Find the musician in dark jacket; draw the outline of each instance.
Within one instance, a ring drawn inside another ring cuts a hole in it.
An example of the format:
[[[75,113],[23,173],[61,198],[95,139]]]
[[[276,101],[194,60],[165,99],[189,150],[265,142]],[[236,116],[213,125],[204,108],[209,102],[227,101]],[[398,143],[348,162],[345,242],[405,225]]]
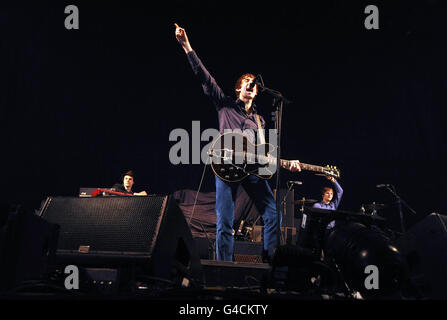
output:
[[[132,188],[135,182],[134,177],[134,173],[132,170],[128,170],[123,176],[123,181],[124,182],[115,184],[112,188],[113,190],[121,192],[126,193],[130,195],[139,195],[143,196],[147,195],[146,191],[136,192],[132,192]]]
[[[227,129],[243,131],[249,141],[255,143],[256,134],[258,127],[265,128],[265,120],[261,117],[257,118],[257,111],[254,100],[258,92],[258,86],[254,84],[255,76],[248,73],[241,76],[236,83],[235,90],[237,98],[235,99],[225,94],[203,64],[191,46],[184,29],[175,24],[175,37],[184,50],[195,75],[201,83],[204,92],[211,100],[217,109],[220,133]],[[233,257],[234,237],[233,238],[234,207],[237,188],[241,183],[247,193],[254,201],[256,208],[262,216],[264,223],[264,251],[265,257],[272,258],[274,250],[279,243],[276,207],[276,203],[271,189],[267,181],[252,175],[250,175],[239,183],[231,182],[225,182],[216,176],[216,206],[217,224],[216,251],[217,261],[232,261]],[[299,161],[291,161],[287,167],[290,171],[300,171]]]

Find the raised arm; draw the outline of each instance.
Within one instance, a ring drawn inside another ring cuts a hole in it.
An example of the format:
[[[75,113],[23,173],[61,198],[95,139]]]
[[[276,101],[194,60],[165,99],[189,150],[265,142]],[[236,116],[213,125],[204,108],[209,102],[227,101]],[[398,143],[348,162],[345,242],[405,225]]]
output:
[[[218,109],[222,106],[222,104],[225,100],[229,98],[224,93],[215,80],[210,74],[201,61],[195,52],[192,48],[187,35],[185,29],[180,27],[175,23],[175,35],[177,40],[180,44],[185,52],[195,75],[199,78],[204,92],[212,101]]]
[[[186,29],[184,29],[180,27],[175,23],[174,26],[176,27],[175,34],[177,40],[180,44],[184,50],[186,54],[187,54],[193,50],[191,46],[185,30]]]
[[[335,194],[333,200],[333,204],[334,202],[335,209],[337,209],[339,205],[343,194],[343,190],[342,188],[335,178],[331,177],[327,179],[331,180],[333,182]]]

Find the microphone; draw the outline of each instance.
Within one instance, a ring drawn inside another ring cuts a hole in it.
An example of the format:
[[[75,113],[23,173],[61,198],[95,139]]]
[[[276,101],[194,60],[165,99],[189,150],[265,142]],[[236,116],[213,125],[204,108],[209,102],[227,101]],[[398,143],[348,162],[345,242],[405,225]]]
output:
[[[293,184],[298,185],[302,185],[303,184],[302,181],[288,181],[287,183],[292,185]]]
[[[392,185],[389,184],[380,184],[376,185],[377,188],[388,187]]]
[[[263,85],[262,81],[262,77],[258,74],[255,78],[249,85],[247,88],[251,90],[252,89],[253,89],[255,85]]]

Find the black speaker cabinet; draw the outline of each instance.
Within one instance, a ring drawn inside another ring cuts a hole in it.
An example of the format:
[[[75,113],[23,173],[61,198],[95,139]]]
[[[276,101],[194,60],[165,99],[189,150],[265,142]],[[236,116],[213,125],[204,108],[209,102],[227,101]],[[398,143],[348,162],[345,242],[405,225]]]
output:
[[[24,284],[41,279],[49,270],[48,266],[52,264],[56,249],[58,230],[58,226],[49,223],[43,219],[30,212],[24,211],[21,207],[17,211],[8,213],[6,224],[0,228],[0,292],[10,290],[19,286],[27,286]]]
[[[434,213],[432,213],[409,229],[401,238],[399,238],[396,244],[406,260],[408,266],[414,292],[413,293],[421,298],[438,299],[447,299],[447,216]]]
[[[172,196],[162,196],[152,195],[141,197],[101,197],[89,198],[67,197],[49,197],[41,211],[41,215],[45,220],[60,226],[59,236],[56,254],[57,259],[67,264],[76,264],[87,267],[110,267],[134,265],[143,266],[144,272],[151,276],[171,279],[186,276],[198,279],[201,273],[200,260],[188,225],[181,210]]]

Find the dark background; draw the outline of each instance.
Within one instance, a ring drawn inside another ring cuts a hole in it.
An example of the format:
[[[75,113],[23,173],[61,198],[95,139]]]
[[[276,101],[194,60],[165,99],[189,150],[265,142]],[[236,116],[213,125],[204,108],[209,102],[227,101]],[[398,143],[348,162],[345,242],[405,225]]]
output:
[[[447,55],[445,16],[441,0],[422,1],[276,1],[204,2],[80,1],[3,1],[0,5],[0,109],[2,182],[0,191],[2,203],[23,205],[31,210],[38,208],[46,196],[76,196],[80,187],[109,187],[121,180],[121,174],[130,169],[137,171],[135,191],[146,190],[150,193],[163,194],[182,189],[198,189],[204,165],[173,165],[169,161],[169,150],[176,143],[169,141],[169,132],[178,127],[191,132],[192,120],[200,120],[202,129],[217,127],[217,112],[204,95],[174,35],[174,21],[186,29],[193,48],[227,94],[232,95],[235,81],[244,72],[261,73],[266,86],[281,92],[294,103],[284,107],[282,152],[284,158],[320,165],[336,165],[342,172],[341,184],[345,191],[340,209],[357,211],[361,205],[376,202],[390,205],[380,213],[388,219],[392,228],[399,229],[398,213],[393,196],[385,189],[377,189],[375,184],[392,183],[399,194],[417,213],[417,217],[404,208],[405,221],[409,227],[432,212],[447,214],[445,195],[446,132],[443,123],[442,110],[445,106]],[[295,188],[296,196],[319,199],[320,188],[328,180],[308,173],[292,174],[283,171],[282,180],[301,180],[305,184]],[[71,4],[77,5],[80,13],[80,30],[66,30],[64,7]],[[369,3],[380,7],[379,30],[366,30],[364,9]],[[274,110],[270,96],[262,95],[256,100],[260,111],[273,127],[269,114]],[[214,176],[207,167],[201,191],[214,191]]]

